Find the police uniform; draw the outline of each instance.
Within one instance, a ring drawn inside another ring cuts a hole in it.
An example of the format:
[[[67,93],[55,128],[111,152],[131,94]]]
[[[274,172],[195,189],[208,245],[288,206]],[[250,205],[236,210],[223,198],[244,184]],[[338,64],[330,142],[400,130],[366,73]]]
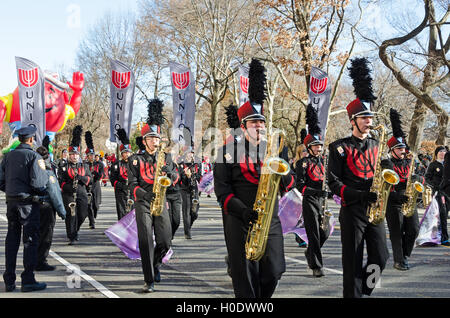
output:
[[[154,282],[160,282],[160,267],[162,263],[162,259],[170,248],[172,234],[170,220],[166,202],[163,202],[163,211],[160,216],[154,216],[150,214],[150,207],[151,203],[154,198],[153,187],[158,154],[158,151],[153,154],[146,152],[142,154],[135,154],[129,158],[128,167],[128,177],[130,190],[134,199],[139,246],[141,257],[141,261],[145,283],[142,292],[154,292]],[[150,112],[156,113],[153,118],[149,116],[146,124],[142,127],[141,132],[142,137],[151,136],[160,137],[160,126],[162,122],[161,116],[163,104],[160,100],[154,99],[149,104]],[[172,181],[176,179],[176,176],[170,154],[165,154],[165,165],[162,169]],[[155,238],[156,243],[154,246],[153,233]]]
[[[59,174],[61,178],[61,186],[64,205],[67,213],[65,221],[67,237],[68,237],[70,245],[74,244],[77,239],[78,241],[78,233],[88,214],[88,199],[87,188],[93,179],[89,168],[85,163],[79,162],[73,163],[69,161],[67,165],[61,168]],[[80,153],[79,143],[73,143],[69,148],[69,153]],[[74,195],[76,192],[76,203],[74,216],[68,204],[75,202],[74,201]],[[74,135],[81,134],[81,126],[76,126],[74,129]]]
[[[361,139],[353,135],[336,141],[329,145],[328,176],[328,184],[331,191],[341,198],[341,207],[339,217],[341,232],[343,275],[343,297],[360,297],[371,294],[384,268],[389,257],[386,241],[385,222],[376,225],[369,223],[367,214],[369,203],[377,201],[377,194],[370,191],[373,180],[378,151],[378,141],[370,137]],[[347,111],[350,121],[357,120],[357,116],[374,116],[370,109],[373,99],[358,97],[347,106]],[[367,245],[367,264],[363,266],[364,241]],[[352,66],[357,62],[353,60]]]
[[[296,188],[303,194],[302,211],[306,233],[308,238],[308,246],[305,253],[309,268],[313,270],[313,276],[318,277],[325,275],[322,270],[323,262],[321,248],[329,236],[329,231],[325,231],[322,226],[324,201],[326,198],[326,191],[322,190],[324,178],[324,168],[323,157],[319,155],[315,156],[310,153],[310,155],[299,160],[296,165]],[[320,129],[317,125],[317,114],[314,108],[310,105],[307,106],[307,122],[310,132],[305,138],[303,143],[309,150],[312,145],[323,145],[320,134]]]
[[[198,163],[184,161],[179,163],[180,181],[180,187],[182,199],[182,209],[183,217],[184,233],[186,238],[191,239],[191,228],[194,222],[198,217],[199,204],[193,204],[193,200],[199,200],[198,191],[198,183],[201,178],[201,176]],[[185,169],[187,168],[191,171],[191,175],[189,179],[185,173]]]
[[[23,228],[23,260],[24,270],[21,274],[22,286],[22,291],[32,291],[46,288],[46,284],[36,282],[34,272],[37,262],[37,249],[39,241],[39,226],[40,222],[39,205],[37,195],[45,193],[45,187],[48,181],[48,177],[42,157],[32,149],[30,145],[22,143],[14,150],[5,155],[0,166],[0,190],[4,191],[6,195],[8,229],[5,241],[5,270],[3,277],[7,292],[12,292],[15,288],[16,274],[15,275],[17,254],[20,245],[22,230]],[[21,137],[28,138],[34,136],[36,132],[36,128],[32,126],[20,128],[16,133]]]
[[[278,214],[278,201],[276,198],[265,253],[259,261],[251,261],[246,258],[245,245],[250,224],[258,218],[257,214],[253,209],[258,187],[261,169],[264,158],[266,143],[262,141],[257,147],[252,145],[245,137],[228,143],[219,150],[213,169],[215,194],[224,214],[224,233],[231,273],[232,281],[235,297],[240,298],[268,298],[272,296],[279,281],[286,268],[284,254],[282,229]],[[239,121],[245,125],[247,120],[265,120],[262,107],[262,99],[255,98],[242,105],[238,110]],[[265,88],[265,75],[256,73],[263,68],[258,60],[252,59],[249,72],[250,78],[249,90],[250,96],[255,96],[257,88]],[[295,185],[293,173],[281,178],[280,187],[283,192]],[[256,94],[260,96],[264,94]]]

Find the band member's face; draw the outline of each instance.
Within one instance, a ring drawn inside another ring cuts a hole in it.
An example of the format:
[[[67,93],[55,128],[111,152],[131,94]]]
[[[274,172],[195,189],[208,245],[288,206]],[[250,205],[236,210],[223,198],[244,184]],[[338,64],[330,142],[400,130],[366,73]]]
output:
[[[313,156],[318,156],[322,151],[323,146],[321,145],[314,145],[310,146],[310,149]]]
[[[144,142],[148,150],[149,150],[152,152],[158,147],[160,142],[160,138],[158,137],[152,136],[148,136],[144,138]]]
[[[125,151],[121,153],[122,159],[125,161],[127,161],[131,154],[130,152],[126,151]]]
[[[444,149],[442,150],[440,150],[437,154],[437,159],[441,161],[444,160],[446,152],[446,150]]]
[[[77,153],[70,153],[69,156],[69,161],[72,163],[77,163],[79,160],[79,154]]]
[[[93,162],[95,157],[93,154],[88,154],[88,156],[87,157],[90,162]]]
[[[62,158],[65,159],[69,158],[68,157],[68,153],[67,152],[63,152],[62,154]]]
[[[395,148],[394,150],[393,148],[393,153],[396,158],[400,158],[401,159],[405,157],[406,155],[406,148]]]
[[[358,125],[359,129],[362,134],[368,134],[370,131],[370,126],[372,126],[373,122],[373,117],[371,116],[366,116],[362,117],[356,117],[356,118],[352,123],[354,131],[356,129],[357,131],[356,125]]]
[[[246,136],[247,140],[252,140],[258,142],[260,142],[265,133],[265,121],[261,120],[247,120],[244,127],[244,125],[240,126],[243,128],[245,136]]]
[[[194,154],[190,152],[186,154],[188,155],[186,157],[188,162],[189,161],[190,163],[190,160],[191,162],[194,156]]]

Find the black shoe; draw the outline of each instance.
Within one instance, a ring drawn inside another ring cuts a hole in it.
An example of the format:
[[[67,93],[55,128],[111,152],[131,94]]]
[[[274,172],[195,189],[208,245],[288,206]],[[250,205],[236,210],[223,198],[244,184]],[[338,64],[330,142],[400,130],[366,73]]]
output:
[[[402,261],[401,263],[395,262],[394,264],[394,268],[401,271],[405,271],[409,269],[408,268]]]
[[[11,292],[15,290],[16,286],[14,283],[10,285],[6,285],[5,283],[5,292]]]
[[[91,229],[95,229],[95,224],[94,226],[93,224],[88,227]]]
[[[318,269],[313,269],[313,276],[316,277],[320,277],[324,276],[324,274],[321,268],[316,268]]]
[[[154,292],[154,285],[152,282],[151,284],[145,283],[142,289],[141,290],[142,293],[150,293]]]
[[[52,271],[56,269],[56,266],[49,265],[48,263],[44,263],[39,265],[37,265],[35,270],[38,271]]]
[[[403,261],[403,263],[407,269],[411,269],[410,268],[407,257],[405,257]]]
[[[29,292],[42,290],[46,288],[47,287],[46,283],[42,283],[36,282],[33,284],[28,284],[22,285],[21,290],[23,292]]]
[[[75,239],[71,240],[70,240],[68,244],[69,245],[75,245]]]
[[[450,246],[450,242],[448,240],[446,241],[441,243],[441,245],[446,246]]]
[[[75,241],[79,241],[79,238],[78,233],[77,233],[74,239]]]
[[[185,239],[192,239],[192,237],[189,233],[188,235],[185,235]]]
[[[158,283],[161,281],[161,277],[160,273],[159,268],[155,267],[154,270],[154,281]]]

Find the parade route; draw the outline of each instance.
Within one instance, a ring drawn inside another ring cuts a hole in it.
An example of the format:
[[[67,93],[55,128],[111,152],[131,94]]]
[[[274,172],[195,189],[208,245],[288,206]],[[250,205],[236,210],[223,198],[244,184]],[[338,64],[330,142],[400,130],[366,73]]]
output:
[[[16,274],[17,274],[16,291],[6,294],[3,279],[0,283],[0,298],[234,298],[230,277],[227,274],[225,262],[226,249],[223,234],[221,212],[214,196],[207,198],[205,194],[201,195],[199,217],[192,227],[192,240],[185,240],[183,231],[182,221],[173,241],[173,255],[168,264],[161,266],[161,283],[155,284],[156,293],[146,294],[138,293],[143,283],[140,260],[129,260],[109,239],[103,232],[117,221],[113,189],[110,185],[102,188],[103,201],[99,212],[95,229],[89,229],[87,218],[80,231],[80,238],[76,245],[70,246],[66,237],[64,220],[57,218],[51,252],[48,260],[49,264],[58,267],[53,272],[36,272],[36,280],[47,283],[47,290],[23,294],[20,290],[20,274],[23,268],[22,263],[23,244],[19,250]],[[411,267],[409,271],[401,272],[394,269],[390,242],[388,238],[388,247],[391,254],[382,276],[380,285],[371,296],[383,298],[450,297],[450,249],[444,246],[426,247],[416,247],[409,262]],[[286,264],[286,270],[279,283],[273,298],[342,298],[342,273],[339,223],[335,230],[323,247],[324,271],[326,276],[316,279],[307,267],[303,248],[298,247],[293,234],[286,235],[284,243]],[[0,196],[0,273],[4,273],[4,245],[7,229],[5,200],[3,192]],[[338,207],[330,200],[330,206],[337,218]],[[419,219],[423,214],[423,208],[419,213]]]

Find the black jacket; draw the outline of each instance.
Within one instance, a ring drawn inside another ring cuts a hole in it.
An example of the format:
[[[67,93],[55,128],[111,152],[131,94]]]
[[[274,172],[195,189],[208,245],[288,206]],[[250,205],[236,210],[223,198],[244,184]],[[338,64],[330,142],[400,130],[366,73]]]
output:
[[[296,163],[296,188],[304,195],[315,195],[314,190],[322,190],[322,186],[324,178],[324,170],[323,157],[308,156],[303,158]]]
[[[425,179],[426,183],[430,185],[432,187],[433,191],[437,191],[438,190],[443,178],[444,165],[441,163],[437,161],[433,161],[429,165],[425,174]]]

